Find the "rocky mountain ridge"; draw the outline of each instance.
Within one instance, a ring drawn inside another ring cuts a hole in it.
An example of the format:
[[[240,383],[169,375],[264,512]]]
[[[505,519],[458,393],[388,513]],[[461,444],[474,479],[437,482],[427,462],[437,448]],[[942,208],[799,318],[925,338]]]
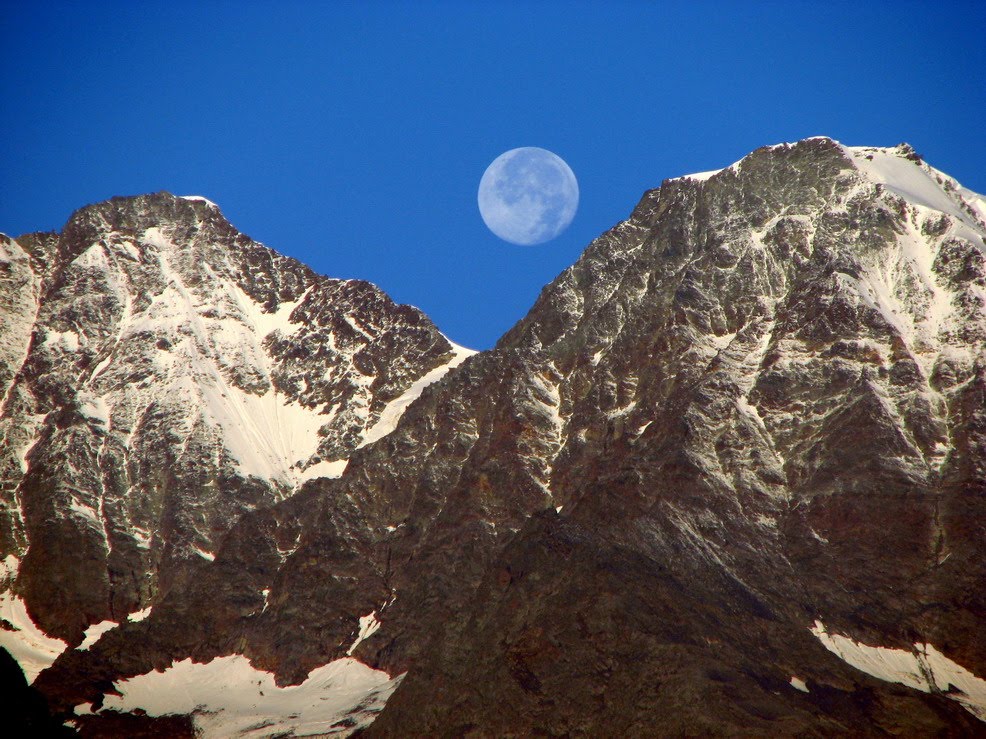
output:
[[[90,624],[141,610],[194,568],[195,560],[209,560],[225,531],[241,513],[281,501],[312,475],[339,475],[349,454],[363,441],[392,428],[395,404],[422,379],[436,377],[463,356],[417,309],[396,305],[370,283],[327,279],[236,232],[212,203],[163,194],[113,200],[76,211],[61,234],[35,234],[3,244],[5,323],[0,467],[4,500],[0,537],[4,555],[19,560],[18,588],[36,622],[51,634],[76,643]]]
[[[468,735],[715,733],[977,733],[986,717],[986,586],[986,201],[926,164],[909,148],[853,148],[818,138],[758,150],[724,170],[665,181],[544,290],[530,313],[491,350],[466,360],[417,394],[388,435],[368,432],[372,417],[330,459],[349,459],[340,477],[311,479],[297,493],[244,510],[189,576],[156,593],[150,614],[98,634],[84,650],[66,650],[35,683],[60,711],[74,712],[83,728],[123,710],[187,714],[209,735],[365,729],[369,735]],[[209,694],[198,709],[172,698],[164,687],[176,680],[223,680],[243,701]],[[330,710],[287,710],[279,703],[289,683],[331,702]],[[449,346],[403,376],[421,378],[451,362]],[[276,680],[260,698],[247,687],[270,672]],[[264,344],[274,355],[283,332]],[[302,285],[282,299],[298,301]]]

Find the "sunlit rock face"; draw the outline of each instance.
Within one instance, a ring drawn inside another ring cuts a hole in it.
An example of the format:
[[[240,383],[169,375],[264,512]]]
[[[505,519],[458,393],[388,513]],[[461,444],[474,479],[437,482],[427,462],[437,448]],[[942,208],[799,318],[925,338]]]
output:
[[[175,583],[144,619],[109,630],[85,651],[67,650],[35,682],[58,710],[100,709],[111,684],[187,660],[208,663],[240,653],[258,671],[274,673],[276,685],[306,685],[314,671],[351,657],[391,677],[392,698],[367,695],[335,728],[366,727],[368,735],[586,735],[981,733],[978,690],[986,671],[986,531],[986,201],[924,164],[910,148],[852,149],[822,138],[757,150],[728,169],[670,180],[646,194],[628,218],[590,244],[579,261],[546,287],[534,307],[492,350],[467,359],[419,391],[390,434],[347,446],[342,476],[312,480],[294,495],[241,514],[196,563],[195,577]],[[922,663],[934,667],[932,675],[898,677]],[[446,345],[433,363],[455,362]]]

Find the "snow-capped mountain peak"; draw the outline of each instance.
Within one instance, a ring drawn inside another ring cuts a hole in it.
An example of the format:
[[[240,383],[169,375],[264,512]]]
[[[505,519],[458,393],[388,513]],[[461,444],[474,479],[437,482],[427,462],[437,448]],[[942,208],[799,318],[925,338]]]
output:
[[[178,572],[187,557],[211,551],[238,515],[288,496],[307,478],[338,475],[371,430],[377,438],[394,427],[399,416],[391,404],[462,359],[462,349],[454,348],[417,309],[397,305],[369,283],[328,279],[238,233],[210,202],[162,194],[116,199],[77,211],[60,235],[30,235],[20,240],[35,248],[30,255],[14,241],[4,241],[2,258],[14,277],[3,285],[11,321],[5,321],[1,466],[7,516],[1,536],[11,554],[25,557],[20,581],[44,591],[56,586],[41,569],[73,568],[76,561],[61,537],[81,537],[91,549],[88,575],[113,595],[79,582],[92,593],[83,612],[45,614],[47,597],[25,584],[26,600],[45,627],[73,640],[94,616],[137,610],[158,592],[161,572]],[[112,584],[120,567],[142,574],[126,588]],[[54,524],[65,533],[44,535]]]

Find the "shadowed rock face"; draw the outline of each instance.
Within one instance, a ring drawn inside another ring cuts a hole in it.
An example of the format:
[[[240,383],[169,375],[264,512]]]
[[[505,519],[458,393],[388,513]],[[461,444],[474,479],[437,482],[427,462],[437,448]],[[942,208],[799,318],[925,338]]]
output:
[[[56,739],[60,737],[72,737],[74,733],[53,719],[43,696],[29,686],[16,660],[4,649],[0,648],[0,720],[3,724],[5,732],[15,736],[30,736]]]
[[[986,462],[986,203],[920,161],[910,148],[849,150],[828,139],[761,149],[709,178],[678,178],[645,195],[629,218],[590,244],[580,260],[547,286],[531,311],[493,350],[471,358],[421,393],[389,436],[351,452],[342,478],[313,480],[291,498],[240,515],[209,560],[162,596],[147,620],[110,631],[86,652],[66,652],[36,683],[60,709],[99,699],[111,682],[191,656],[199,660],[240,652],[287,685],[351,649],[361,616],[374,612],[382,626],[353,651],[367,665],[406,675],[369,735],[549,735],[975,733],[984,727],[944,684],[926,693],[867,675],[837,658],[809,629],[816,623],[865,645],[905,650],[927,643],[977,676],[986,676]]]

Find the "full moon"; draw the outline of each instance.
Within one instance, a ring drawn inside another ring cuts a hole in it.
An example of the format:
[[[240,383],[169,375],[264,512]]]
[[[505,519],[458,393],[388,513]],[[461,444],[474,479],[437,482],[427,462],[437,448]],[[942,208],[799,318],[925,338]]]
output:
[[[478,191],[479,210],[486,225],[499,238],[518,245],[537,245],[556,238],[571,224],[578,206],[579,190],[575,174],[564,160],[550,151],[535,147],[520,147],[503,153],[492,162],[483,174]]]

